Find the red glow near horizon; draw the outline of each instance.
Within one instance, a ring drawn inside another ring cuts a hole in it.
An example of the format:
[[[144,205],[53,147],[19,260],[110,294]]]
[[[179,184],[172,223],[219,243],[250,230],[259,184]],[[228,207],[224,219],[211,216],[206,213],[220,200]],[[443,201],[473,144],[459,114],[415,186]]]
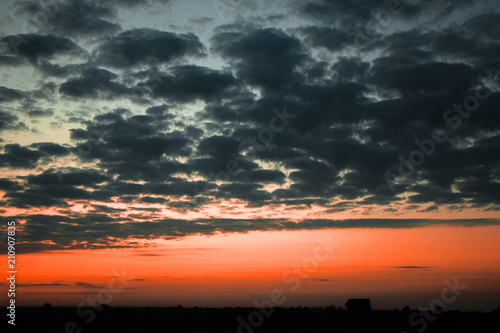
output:
[[[286,292],[287,300],[284,306],[306,305],[310,306],[341,305],[345,298],[360,296],[373,298],[374,306],[379,308],[399,306],[396,295],[407,295],[400,301],[422,306],[443,288],[443,279],[452,280],[456,277],[469,286],[466,294],[452,306],[459,308],[465,302],[486,308],[499,301],[498,297],[491,299],[492,304],[479,304],[479,299],[487,293],[500,294],[500,244],[498,240],[500,226],[472,227],[437,226],[409,229],[331,229],[308,231],[278,231],[208,236],[193,236],[171,241],[155,240],[157,247],[137,249],[74,250],[18,255],[18,301],[20,305],[40,305],[48,302],[54,305],[75,306],[103,290],[118,272],[125,272],[126,285],[124,290],[113,295],[111,305],[142,306],[251,306],[253,300],[265,299],[274,288]],[[314,259],[319,238],[325,240],[331,238],[331,254],[325,259],[316,259],[317,267],[309,266]]]

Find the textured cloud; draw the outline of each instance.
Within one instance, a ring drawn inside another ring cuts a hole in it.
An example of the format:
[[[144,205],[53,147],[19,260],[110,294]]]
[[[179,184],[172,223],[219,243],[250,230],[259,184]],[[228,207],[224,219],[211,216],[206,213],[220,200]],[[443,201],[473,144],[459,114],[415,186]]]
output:
[[[130,93],[130,89],[119,83],[115,82],[116,75],[106,70],[93,68],[86,68],[83,72],[81,77],[70,79],[62,84],[59,89],[59,92],[68,97],[94,99],[98,98],[105,99],[112,99]]]
[[[116,223],[124,221],[119,218],[107,218],[102,214],[88,214],[71,217],[56,215],[17,216],[12,218],[28,221],[23,228],[23,239],[26,243],[22,246],[22,251],[27,252],[68,249],[94,249],[110,247],[121,248],[135,247],[140,243],[128,240],[133,237],[145,240],[166,239],[177,239],[196,234],[208,235],[234,233],[245,233],[251,231],[308,230],[315,230],[329,228],[415,228],[433,225],[479,226],[484,225],[500,225],[500,220],[496,219],[454,220],[414,219],[366,219],[334,220],[320,219],[295,222],[284,219],[216,219],[183,220],[158,218],[143,222]],[[430,269],[429,267],[401,266],[396,269]],[[50,228],[50,234],[43,231]]]
[[[50,2],[45,4],[34,1],[28,1],[20,3],[18,11],[26,16],[32,24],[40,27],[42,31],[53,34],[70,35],[91,35],[116,32],[120,27],[117,25],[106,20],[114,18],[114,12],[113,8],[109,6],[110,1],[104,4],[99,2],[86,0],[82,1],[72,0]],[[47,16],[46,20],[40,19]]]
[[[8,112],[5,112],[0,110],[0,132],[10,129],[23,129],[26,127],[24,123],[19,121],[19,118],[15,115]]]
[[[274,90],[279,89],[298,79],[294,71],[295,67],[305,58],[305,49],[299,40],[277,29],[263,29],[252,31],[247,33],[241,32],[222,32],[216,35],[213,40],[213,47],[217,52],[230,59],[236,62],[235,67],[239,77],[250,84]]]
[[[83,50],[69,39],[64,37],[59,37],[51,35],[22,34],[20,35],[12,35],[4,37],[0,39],[0,50],[5,56],[14,55],[19,55],[27,59],[31,62],[36,64],[43,59],[50,59],[58,55],[71,55],[77,54]]]
[[[42,154],[40,152],[23,147],[18,144],[9,144],[4,147],[4,153],[0,155],[0,166],[4,167],[17,168],[34,168],[36,165]]]
[[[8,102],[18,100],[23,98],[24,97],[23,93],[17,90],[4,87],[0,86],[0,102]]]
[[[485,215],[497,211],[500,203],[500,81],[498,5],[486,11],[486,1],[444,1],[361,1],[315,0],[297,4],[285,1],[287,12],[294,20],[271,27],[248,15],[205,32],[190,27],[124,24],[121,12],[133,10],[148,16],[148,10],[165,2],[138,0],[100,2],[67,0],[59,3],[59,11],[37,33],[5,32],[0,40],[0,65],[23,78],[34,68],[33,86],[22,90],[16,78],[0,87],[0,167],[5,174],[0,181],[2,210],[14,208],[13,218],[27,220],[24,232],[33,249],[140,246],[140,239],[175,238],[196,234],[339,227],[403,227],[424,226],[434,222],[467,225],[497,223],[491,220],[447,221],[404,220],[352,220],[347,223],[325,219],[333,214],[350,212],[353,216],[420,214],[472,212]],[[16,15],[30,16],[41,9],[34,2],[25,2]],[[297,212],[322,219],[292,222]],[[29,215],[29,209],[50,209],[54,215]],[[29,129],[33,130],[18,142],[18,130]],[[221,219],[229,215],[243,219]],[[199,216],[215,216],[201,221]]]
[[[355,0],[347,2],[340,0],[314,0],[301,3],[298,9],[300,14],[309,18],[318,19],[326,23],[333,24],[340,21],[343,27],[362,26],[373,20],[379,20],[384,21],[392,15],[399,15],[407,19],[414,19],[426,15],[432,14],[442,16],[448,14],[453,10],[457,8],[463,9],[472,5],[476,2],[481,2],[481,0],[473,1],[458,0],[460,1],[441,0],[431,3],[425,0],[416,0],[407,2],[396,0],[379,0],[371,1]]]
[[[163,97],[175,102],[192,102],[198,99],[209,101],[215,99],[219,99],[227,97],[230,88],[236,84],[235,78],[229,73],[224,73],[209,69],[195,66],[180,66],[172,69],[172,75],[163,75],[159,74],[145,82],[145,86],[154,86],[153,97]]]
[[[203,46],[195,34],[179,34],[149,29],[136,29],[123,32],[117,35],[112,37],[97,50],[97,62],[102,65],[118,68],[141,65],[152,65],[171,62],[173,60],[185,56],[199,56],[203,55]]]

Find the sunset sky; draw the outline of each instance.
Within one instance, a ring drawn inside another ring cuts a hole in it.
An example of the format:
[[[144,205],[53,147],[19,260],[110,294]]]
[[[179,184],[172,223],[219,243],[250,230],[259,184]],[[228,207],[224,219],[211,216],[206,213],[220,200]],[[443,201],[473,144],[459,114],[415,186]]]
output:
[[[490,311],[500,305],[500,2],[484,0],[427,1],[261,0],[93,0],[5,1],[0,2],[0,198],[2,261],[6,265],[6,222],[17,222],[18,305],[78,305],[106,290],[113,280],[125,283],[106,303],[118,306],[253,306],[278,289],[286,295],[282,306],[342,306],[349,297],[368,297],[376,309],[426,306],[441,295],[446,280],[468,286],[446,309]],[[3,291],[0,302],[9,301]]]

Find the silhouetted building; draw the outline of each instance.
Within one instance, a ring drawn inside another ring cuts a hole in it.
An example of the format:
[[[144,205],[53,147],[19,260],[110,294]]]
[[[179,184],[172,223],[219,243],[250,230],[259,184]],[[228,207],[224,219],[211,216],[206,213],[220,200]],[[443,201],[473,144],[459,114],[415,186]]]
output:
[[[345,305],[349,311],[371,311],[371,306],[370,299],[366,298],[367,299],[349,299],[346,303]]]

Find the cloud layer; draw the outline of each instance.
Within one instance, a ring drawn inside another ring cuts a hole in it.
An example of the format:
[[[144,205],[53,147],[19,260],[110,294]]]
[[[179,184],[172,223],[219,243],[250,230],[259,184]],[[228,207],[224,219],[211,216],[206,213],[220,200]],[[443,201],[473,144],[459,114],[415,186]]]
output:
[[[500,102],[499,83],[499,7],[485,10],[486,2],[415,1],[411,2],[312,0],[299,5],[287,0],[283,12],[297,19],[298,25],[288,29],[278,14],[275,26],[263,26],[251,15],[214,27],[208,39],[186,28],[157,29],[146,24],[149,6],[165,6],[165,1],[106,1],[61,1],[37,33],[5,33],[0,40],[0,67],[13,71],[32,70],[41,80],[36,88],[22,90],[14,84],[0,87],[0,125],[1,141],[0,167],[5,175],[0,181],[2,214],[23,222],[23,239],[35,250],[116,246],[136,246],[137,239],[172,238],[200,233],[206,234],[260,230],[288,230],[328,227],[407,227],[433,223],[413,220],[352,220],[346,223],[328,218],[337,214],[401,216],[410,213],[497,212],[500,208]],[[127,10],[143,11],[144,27],[126,28],[119,14]],[[35,2],[23,2],[15,14],[28,18],[48,9]],[[34,133],[50,132],[49,128],[62,130],[70,140],[39,141]],[[496,219],[448,222],[471,224],[498,224]],[[27,144],[16,142],[21,132],[32,138]]]

